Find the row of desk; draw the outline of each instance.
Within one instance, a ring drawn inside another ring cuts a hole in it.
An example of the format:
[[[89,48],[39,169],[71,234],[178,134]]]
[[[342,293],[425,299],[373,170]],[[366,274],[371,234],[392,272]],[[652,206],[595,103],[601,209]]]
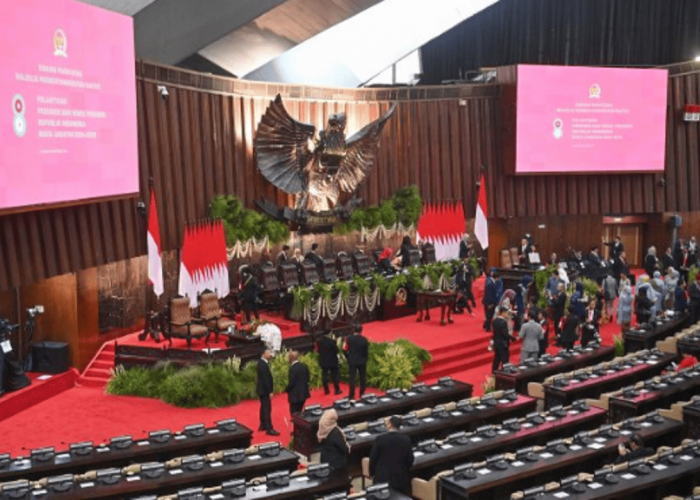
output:
[[[573,474],[585,468],[596,468],[615,459],[618,453],[618,446],[627,442],[632,433],[637,433],[650,445],[656,445],[680,442],[684,423],[653,413],[640,419],[630,420],[615,426],[605,425],[591,432],[579,432],[567,439],[550,441],[542,447],[519,449],[513,453],[491,457],[480,463],[459,463],[448,473],[438,479],[441,500],[472,500],[508,498],[512,492]]]
[[[134,439],[130,436],[121,436],[111,439],[109,443],[94,445],[90,442],[76,443],[64,450],[57,451],[52,447],[33,450],[28,457],[21,456],[11,457],[9,453],[0,455],[0,482],[11,481],[20,478],[30,480],[67,473],[76,474],[100,468],[121,467],[136,462],[163,461],[176,457],[196,453],[203,454],[211,451],[232,448],[249,448],[253,431],[232,419],[218,421],[215,427],[207,428],[201,424],[191,425],[179,432],[173,433],[169,430],[152,431],[147,439]]]
[[[532,500],[559,500],[563,499],[582,500],[617,500],[660,499],[670,494],[682,491],[690,491],[700,478],[700,441],[689,441],[681,446],[665,451],[660,452],[651,457],[615,466],[609,466],[590,471],[587,475],[562,479],[558,485],[533,487],[513,496],[512,499]]]
[[[317,434],[320,417],[326,409],[335,408],[338,414],[338,426],[343,427],[352,424],[388,416],[394,414],[401,414],[420,409],[471,397],[473,388],[471,384],[453,380],[447,377],[432,385],[416,384],[409,390],[394,389],[381,396],[366,394],[359,400],[353,403],[345,399],[338,400],[331,406],[322,408],[319,404],[307,407],[300,413],[292,417],[294,427],[293,431],[295,451],[310,457],[318,448]]]
[[[625,354],[646,349],[650,349],[654,347],[658,341],[661,341],[668,337],[673,335],[682,329],[687,323],[689,317],[687,313],[675,313],[664,317],[655,319],[649,324],[635,328],[623,333],[623,337],[625,349]]]

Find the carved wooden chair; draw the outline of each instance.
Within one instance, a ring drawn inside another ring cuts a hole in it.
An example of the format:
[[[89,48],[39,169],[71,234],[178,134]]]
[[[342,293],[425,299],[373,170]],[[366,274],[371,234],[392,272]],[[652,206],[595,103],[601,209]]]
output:
[[[172,338],[186,339],[188,348],[191,348],[191,342],[193,338],[199,339],[206,336],[206,343],[208,343],[210,333],[208,327],[202,324],[199,319],[193,317],[190,306],[190,298],[178,296],[171,299],[169,305],[168,311],[169,319],[167,323],[167,332],[162,332],[172,346]]]
[[[219,300],[216,293],[207,290],[199,296],[199,317],[204,323],[207,329],[214,333],[216,341],[218,342],[220,332],[229,330],[228,328],[236,325],[235,320],[225,317],[220,306]]]

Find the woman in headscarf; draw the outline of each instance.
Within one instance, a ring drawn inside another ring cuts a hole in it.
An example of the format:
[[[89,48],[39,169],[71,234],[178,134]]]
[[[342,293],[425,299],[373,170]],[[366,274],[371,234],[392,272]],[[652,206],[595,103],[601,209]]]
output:
[[[338,415],[335,409],[332,408],[324,411],[319,421],[319,428],[317,435],[320,451],[320,462],[328,464],[334,471],[344,473],[347,468],[350,448],[343,432],[337,425]]]
[[[641,324],[648,323],[652,316],[652,309],[656,299],[656,295],[650,283],[648,275],[643,275],[639,277],[639,283],[636,288],[635,303],[635,311],[637,319],[637,323]]]
[[[516,320],[515,329],[519,331],[522,324],[527,302],[529,287],[533,280],[533,278],[529,275],[524,275],[520,283],[517,287],[514,299],[514,303],[516,316]]]
[[[617,321],[621,328],[622,333],[629,331],[632,318],[632,312],[633,300],[632,289],[629,284],[624,284],[620,290],[619,294],[617,314]]]
[[[654,271],[658,270],[659,265],[658,264],[658,259],[656,255],[656,250],[655,246],[650,246],[646,255],[644,263],[644,267],[645,271],[648,276],[653,276]]]
[[[393,273],[397,271],[392,264],[391,258],[393,253],[392,249],[388,247],[385,247],[382,252],[379,256],[377,262],[377,268],[378,272],[383,273]]]
[[[405,268],[410,265],[410,250],[415,248],[411,240],[410,236],[406,235],[403,239],[400,249],[397,255],[401,257],[401,266]]]
[[[674,309],[675,299],[675,291],[679,281],[680,273],[672,267],[668,267],[664,281],[665,289],[664,308],[668,310]]]
[[[655,301],[654,305],[652,309],[652,317],[655,317],[659,315],[663,312],[665,293],[665,284],[660,272],[658,271],[654,271],[653,278],[650,282],[655,295]]]

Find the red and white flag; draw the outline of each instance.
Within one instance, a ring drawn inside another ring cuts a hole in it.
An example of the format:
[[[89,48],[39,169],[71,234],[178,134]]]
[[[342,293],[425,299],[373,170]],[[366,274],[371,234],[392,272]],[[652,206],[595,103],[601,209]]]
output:
[[[481,246],[485,250],[489,245],[488,234],[487,209],[487,204],[486,185],[484,177],[482,173],[480,180],[480,185],[477,205],[476,210],[475,222],[474,229],[475,235]]]
[[[181,261],[179,277],[179,295],[189,296],[192,307],[196,307],[198,295],[206,290],[214,291],[221,299],[230,293],[229,284],[228,263],[224,229],[221,221],[194,224],[185,228],[181,253]]]
[[[147,237],[148,261],[148,274],[149,280],[157,297],[163,294],[164,290],[161,241],[159,227],[156,203],[155,192],[151,188],[151,193]]]

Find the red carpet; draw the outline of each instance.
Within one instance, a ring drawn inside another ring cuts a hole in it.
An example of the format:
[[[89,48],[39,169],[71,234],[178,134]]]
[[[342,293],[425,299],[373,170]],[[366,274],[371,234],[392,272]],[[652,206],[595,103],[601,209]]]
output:
[[[27,409],[20,414],[4,418],[0,423],[0,452],[23,453],[32,448],[47,446],[63,447],[67,443],[87,440],[96,442],[105,441],[116,435],[131,434],[137,437],[147,435],[148,431],[166,428],[176,431],[191,423],[211,424],[217,420],[234,417],[253,430],[257,430],[259,405],[257,401],[247,401],[233,407],[217,409],[179,409],[157,400],[120,396],[109,396],[94,388],[76,387]],[[454,324],[441,327],[435,314],[429,322],[416,323],[414,315],[387,322],[375,322],[364,325],[365,336],[374,341],[387,341],[406,338],[427,349],[432,353],[433,359],[420,378],[429,382],[446,375],[473,384],[476,396],[482,393],[482,384],[491,371],[492,354],[486,350],[491,335],[482,330],[483,308],[480,303],[484,281],[482,277],[475,282],[474,290],[478,305],[473,318],[470,314],[456,315]],[[285,394],[273,398],[273,424],[282,435],[275,440],[261,432],[254,432],[254,442],[277,440],[284,444],[289,442],[292,428]],[[602,326],[601,336],[605,344],[611,344],[613,335],[621,331],[615,323]],[[328,404],[337,398],[332,395],[326,397],[321,389],[312,392],[310,403]],[[519,359],[519,343],[511,347],[511,360]],[[143,345],[131,335],[117,341]],[[283,336],[299,334],[284,324]],[[108,372],[108,367],[97,367]],[[99,354],[94,363],[101,361]]]

